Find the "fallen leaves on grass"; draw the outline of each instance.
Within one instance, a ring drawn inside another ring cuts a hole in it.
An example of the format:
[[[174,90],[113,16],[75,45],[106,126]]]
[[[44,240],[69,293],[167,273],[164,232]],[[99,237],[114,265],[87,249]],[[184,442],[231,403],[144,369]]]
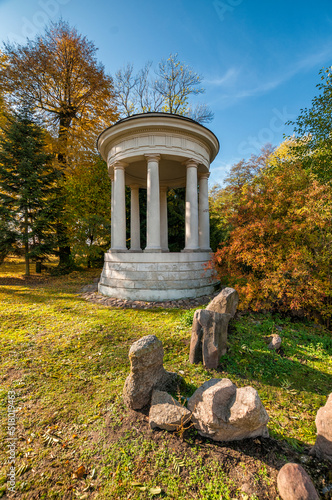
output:
[[[76,479],[80,479],[84,477],[87,473],[87,471],[83,464],[72,474],[72,478]]]
[[[145,486],[141,483],[137,482],[132,482],[131,485],[141,491],[149,491],[150,494],[155,495],[159,495],[162,491],[162,490],[159,486],[155,487],[151,487]]]

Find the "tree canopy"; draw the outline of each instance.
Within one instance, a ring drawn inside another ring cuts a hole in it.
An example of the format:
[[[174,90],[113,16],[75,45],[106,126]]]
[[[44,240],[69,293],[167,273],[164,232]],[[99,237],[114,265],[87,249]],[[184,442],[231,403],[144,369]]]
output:
[[[332,67],[321,69],[319,74],[321,80],[317,87],[320,92],[319,95],[313,98],[311,108],[306,108],[302,109],[297,119],[287,123],[294,126],[295,135],[298,141],[293,141],[293,149],[294,153],[301,161],[304,167],[308,168],[312,171],[324,182],[332,183]]]
[[[95,45],[85,37],[80,34],[66,22],[60,20],[46,28],[45,33],[28,42],[24,45],[9,43],[4,43],[4,55],[5,59],[0,69],[0,89],[8,102],[15,105],[24,103],[28,103],[36,109],[43,120],[44,125],[59,139],[57,150],[61,161],[66,162],[67,156],[69,152],[68,141],[70,137],[84,139],[84,147],[95,146],[94,139],[98,132],[110,124],[117,118],[116,110],[113,100],[113,85],[112,78],[106,74],[103,65],[97,61]],[[71,144],[70,151],[75,150],[75,145]]]
[[[138,113],[159,111],[187,116],[199,122],[210,122],[213,118],[213,114],[206,104],[198,104],[194,107],[188,98],[192,97],[206,92],[201,85],[203,78],[189,66],[179,60],[178,54],[171,54],[166,60],[164,59],[159,63],[155,73],[155,79],[150,76],[152,62],[147,62],[143,68],[135,75],[133,64],[128,64],[116,73],[114,82],[115,90],[115,98],[120,112],[123,117]]]

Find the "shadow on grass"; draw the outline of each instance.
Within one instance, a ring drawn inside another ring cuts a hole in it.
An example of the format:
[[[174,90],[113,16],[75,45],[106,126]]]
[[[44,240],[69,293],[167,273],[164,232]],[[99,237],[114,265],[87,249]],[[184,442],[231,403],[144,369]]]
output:
[[[0,291],[11,296],[16,297],[23,301],[33,303],[47,303],[49,299],[63,301],[63,300],[74,301],[79,299],[79,293],[66,290],[61,290],[57,289],[53,290],[48,289],[44,295],[41,293],[33,293],[33,290],[39,289],[42,293],[43,289],[40,287],[29,287],[25,284],[23,282],[20,286],[24,287],[24,289],[15,289],[5,286],[0,289]],[[12,286],[18,286],[17,284]]]
[[[331,392],[332,382],[332,375],[307,365],[302,362],[289,359],[281,356],[275,353],[261,353],[255,352],[251,354],[251,359],[227,356],[223,358],[219,368],[219,372],[232,376],[232,375],[240,379],[244,379],[248,382],[254,381],[260,383],[282,388],[286,390],[305,391],[323,395],[327,395]]]

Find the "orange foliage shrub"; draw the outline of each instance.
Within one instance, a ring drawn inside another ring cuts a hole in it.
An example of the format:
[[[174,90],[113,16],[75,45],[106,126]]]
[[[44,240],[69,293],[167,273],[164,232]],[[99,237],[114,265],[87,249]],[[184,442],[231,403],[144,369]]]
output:
[[[255,310],[302,311],[308,316],[317,318],[329,324],[332,312],[331,264],[332,260],[332,190],[330,186],[322,185],[299,165],[288,162],[283,162],[274,168],[265,168],[250,182],[243,185],[237,199],[236,208],[228,207],[226,218],[231,230],[228,238],[215,253],[214,264],[222,283],[236,288],[241,296],[240,307]]]

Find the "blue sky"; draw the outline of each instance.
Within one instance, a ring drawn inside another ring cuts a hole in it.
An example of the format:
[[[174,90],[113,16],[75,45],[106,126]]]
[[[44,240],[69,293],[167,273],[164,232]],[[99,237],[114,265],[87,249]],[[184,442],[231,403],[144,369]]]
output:
[[[137,71],[148,59],[156,64],[171,53],[177,52],[181,60],[192,66],[194,70],[203,75],[206,92],[196,99],[210,105],[215,114],[214,120],[208,125],[218,137],[221,145],[221,151],[212,165],[210,184],[221,182],[234,162],[258,153],[261,146],[267,142],[277,145],[283,140],[283,134],[292,132],[292,128],[284,126],[287,120],[296,118],[302,108],[310,106],[312,98],[317,94],[316,85],[319,81],[319,69],[332,65],[332,2],[321,0],[314,1],[280,0],[276,1],[244,0],[121,0],[0,0],[0,39],[24,42],[26,36],[34,37],[37,33],[41,33],[45,24],[61,16],[99,47],[98,56],[105,66],[107,72],[111,74],[128,62],[133,62]]]

